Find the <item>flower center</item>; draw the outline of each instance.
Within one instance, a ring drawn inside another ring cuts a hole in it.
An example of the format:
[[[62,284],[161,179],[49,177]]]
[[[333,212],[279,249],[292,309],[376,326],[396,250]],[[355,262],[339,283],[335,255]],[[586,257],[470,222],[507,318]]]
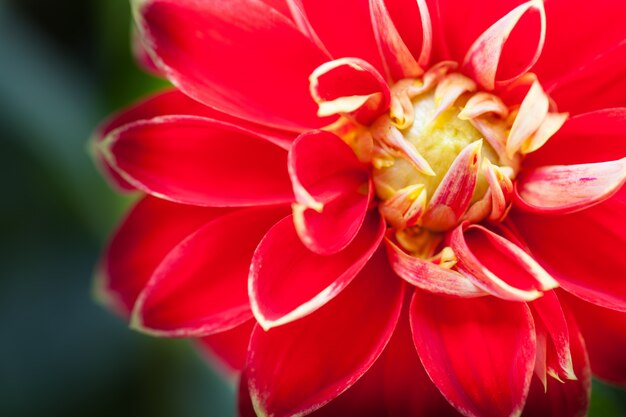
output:
[[[402,79],[390,88],[391,100],[388,111],[368,126],[344,120],[331,129],[348,143],[362,161],[371,163],[373,179],[380,210],[389,226],[394,229],[397,240],[406,250],[422,257],[431,257],[447,232],[463,222],[501,222],[510,210],[514,182],[524,155],[540,148],[565,122],[567,114],[549,112],[550,103],[549,98],[532,74],[519,80],[511,89],[527,90],[523,100],[508,105],[499,97],[489,92],[479,91],[476,82],[456,71],[457,63],[442,62],[433,66],[420,79]]]

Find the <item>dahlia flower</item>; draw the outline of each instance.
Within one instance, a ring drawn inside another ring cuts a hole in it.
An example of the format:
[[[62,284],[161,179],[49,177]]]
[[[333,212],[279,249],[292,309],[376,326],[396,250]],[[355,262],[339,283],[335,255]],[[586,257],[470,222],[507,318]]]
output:
[[[240,415],[281,416],[431,416],[584,415],[588,409],[592,375],[616,384],[626,383],[626,108],[626,8],[619,0],[481,1],[441,0],[138,0],[132,2],[138,32],[137,55],[147,68],[170,80],[174,87],[139,103],[105,122],[94,137],[95,155],[104,172],[118,188],[144,194],[109,242],[98,269],[97,288],[100,299],[130,319],[131,327],[155,336],[193,338],[225,372],[238,377]]]

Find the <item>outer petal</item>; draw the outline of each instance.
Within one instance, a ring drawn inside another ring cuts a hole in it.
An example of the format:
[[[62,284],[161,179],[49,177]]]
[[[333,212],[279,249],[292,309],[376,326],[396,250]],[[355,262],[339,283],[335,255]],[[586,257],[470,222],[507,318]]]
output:
[[[622,189],[618,194],[605,202],[587,210],[563,216],[547,217],[527,213],[515,212],[513,218],[535,258],[539,260],[549,273],[558,280],[563,288],[588,301],[609,308],[626,311],[626,259],[624,255],[624,248],[626,244],[626,189]]]
[[[141,37],[137,29],[133,27],[131,39],[131,46],[134,58],[139,67],[148,73],[158,77],[163,77],[163,74],[148,52],[144,46],[142,42]]]
[[[136,300],[156,268],[170,251],[183,240],[206,223],[226,213],[226,209],[203,208],[172,203],[151,197],[145,197],[132,209],[113,236],[101,259],[96,284],[96,295],[101,301],[124,315],[129,315]]]
[[[184,116],[199,116],[226,122],[246,129],[283,148],[288,149],[296,136],[292,133],[248,122],[218,111],[192,99],[175,89],[168,89],[143,99],[120,112],[115,114],[104,121],[94,134],[94,141],[99,142],[105,139],[109,133],[125,125],[142,120],[148,120],[163,116],[179,115]]]
[[[228,376],[232,376],[245,368],[245,360],[246,360],[250,336],[254,326],[256,324],[254,320],[249,320],[242,324],[227,331],[218,333],[198,339],[197,344],[201,351],[205,353],[209,361],[214,364],[219,368]]]
[[[255,252],[249,276],[249,294],[254,313],[261,326],[267,329],[291,322],[309,314],[331,301],[335,297],[350,283],[376,250],[384,236],[385,224],[378,212],[372,212],[366,219],[360,232],[349,246],[339,253],[329,256],[322,256],[310,251],[303,246],[294,229],[292,217],[286,218],[274,226],[265,237]]]
[[[591,390],[591,373],[585,342],[572,314],[566,311],[566,315],[573,363],[573,369],[577,377],[577,380],[558,381],[554,378],[548,378],[547,388],[537,379],[533,380],[522,416],[531,417],[547,416],[545,417],[586,417],[589,406]]]
[[[618,159],[626,156],[626,108],[616,108],[603,110],[582,114],[568,119],[564,125],[543,147],[527,156],[524,163],[529,166],[560,165],[567,165],[602,162]]]
[[[253,332],[248,359],[248,372],[250,390],[255,409],[260,415],[289,416],[310,412],[329,402],[355,383],[372,365],[381,353],[392,334],[399,316],[404,296],[404,286],[401,280],[395,279],[385,260],[384,254],[380,251],[349,287],[316,313],[284,326],[265,332],[259,325]]]
[[[401,316],[393,336],[383,356],[380,360],[385,362],[384,377],[384,391],[388,406],[390,417],[423,416],[434,416],[443,417],[462,416],[459,412],[445,399],[426,373],[414,347],[408,318],[408,308],[405,308]]]
[[[320,117],[340,114],[354,120],[363,125],[369,125],[389,108],[390,100],[390,92],[387,84],[380,74],[372,65],[361,59],[355,58],[342,58],[322,64],[309,77],[310,83],[310,93],[319,106],[318,113]]]
[[[537,361],[546,364],[546,368],[539,376],[546,385],[546,370],[552,377],[564,380],[575,380],[577,377],[573,364],[571,349],[572,344],[566,317],[559,301],[554,291],[547,291],[538,299],[529,304],[533,313],[538,340],[541,332],[545,333],[546,339],[546,348],[542,353],[544,357],[539,358],[539,349],[537,350],[538,356]]]
[[[603,0],[597,3],[584,0],[570,0],[568,1],[551,1],[545,2],[546,13],[547,17],[546,42],[541,57],[534,70],[544,82],[551,82],[557,80],[571,72],[577,72],[580,68],[593,62],[594,58],[612,49],[626,38],[626,30],[623,24],[623,2],[619,0]],[[593,75],[597,82],[602,82],[603,74],[599,72]],[[606,62],[605,70],[611,67],[618,69],[615,62]],[[605,93],[594,88],[595,94],[601,94]],[[593,83],[594,79],[587,79],[586,82]],[[594,97],[586,97],[584,101]],[[577,87],[584,87],[578,83]]]
[[[586,342],[587,349],[590,359],[592,370],[595,376],[612,383],[626,386],[626,357],[624,353],[626,349],[626,334],[624,330],[626,326],[626,313],[606,309],[586,302],[576,297],[563,293],[562,296],[573,313]]]
[[[327,59],[324,53],[301,33],[286,16],[259,0],[231,0],[226,8],[221,0],[202,1],[184,0],[134,0],[136,21],[143,35],[145,45],[159,66],[173,83],[189,95],[209,106],[229,114],[270,126],[296,130],[321,126],[326,123],[316,117],[314,104],[307,92],[307,77],[316,67]]]
[[[411,325],[415,346],[426,371],[443,395],[462,413],[468,416],[516,416],[524,406],[534,366],[535,352],[535,331],[531,314],[526,304],[506,302],[492,297],[465,299],[441,297],[417,290],[411,304]]]
[[[384,69],[378,52],[373,30],[371,25],[368,0],[343,0],[339,2],[332,0],[299,0],[310,23],[323,43],[334,58],[349,57],[358,57],[372,64],[380,73],[384,74]]]
[[[545,39],[545,33],[546,21],[543,1],[537,0],[532,0],[515,8],[495,23],[479,36],[469,49],[464,59],[463,70],[469,74],[483,87],[488,90],[492,90],[496,85],[496,74],[502,62],[503,65],[502,71],[506,74],[504,80],[498,82],[505,84],[517,78],[528,71],[537,61],[541,53]],[[504,47],[507,40],[524,15],[530,12],[536,12],[539,18],[538,39],[536,43],[530,43],[532,36],[532,30],[527,27],[522,27],[525,42],[515,44],[516,60],[501,59]],[[530,44],[534,46],[534,52],[526,57],[523,53],[532,51]]]
[[[254,250],[264,234],[276,221],[285,215],[285,208],[248,208],[220,217],[208,223],[182,242],[171,251],[156,270],[135,304],[131,325],[137,329],[151,334],[173,337],[203,336],[230,329],[243,323],[252,317],[248,297],[246,279]]]
[[[294,207],[294,217],[296,230],[305,246],[313,252],[324,255],[336,253],[343,249],[354,239],[364,220],[373,191],[367,171],[359,161],[350,147],[332,133],[320,131],[302,134],[294,144],[289,153],[289,171],[297,203]]]
[[[531,301],[541,296],[541,292],[557,287],[558,283],[525,251],[514,243],[481,226],[463,224],[455,229],[450,236],[450,245],[459,260],[455,267],[469,277],[475,284],[491,294],[501,298],[516,301]]]
[[[602,202],[614,195],[626,182],[626,157],[620,160],[598,163],[564,166],[547,166],[525,171],[515,185],[516,204],[525,210],[533,212],[549,214],[558,214],[569,213],[585,209]]]
[[[626,38],[617,46],[607,45],[602,53],[572,69],[566,74],[547,85],[548,91],[561,110],[565,110],[578,114],[595,110],[626,105],[626,98],[623,92],[626,91],[626,82],[623,76],[626,66]],[[608,23],[602,22],[603,27]]]
[[[287,152],[249,130],[208,118],[188,116],[170,116],[136,122],[115,130],[102,142],[102,151],[110,165],[128,181],[147,193],[181,203],[209,206],[242,206],[287,203],[294,200],[287,170]]]

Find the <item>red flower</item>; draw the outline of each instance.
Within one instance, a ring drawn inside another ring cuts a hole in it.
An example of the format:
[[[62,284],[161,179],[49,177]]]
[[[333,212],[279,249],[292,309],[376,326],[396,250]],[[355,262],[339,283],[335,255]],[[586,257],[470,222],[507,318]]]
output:
[[[157,336],[198,338],[226,368],[241,373],[240,408],[241,415],[438,415],[499,416],[520,415],[583,415],[588,408],[591,370],[609,382],[626,383],[626,338],[621,336],[626,319],[626,188],[626,106],[626,77],[626,34],[622,2],[576,0],[475,2],[455,0],[228,0],[135,0],[135,15],[144,49],[135,48],[150,69],[168,78],[177,88],[155,96],[112,118],[96,135],[96,155],[113,182],[123,189],[146,193],[117,231],[102,259],[98,283],[102,300],[129,317],[134,328]]]

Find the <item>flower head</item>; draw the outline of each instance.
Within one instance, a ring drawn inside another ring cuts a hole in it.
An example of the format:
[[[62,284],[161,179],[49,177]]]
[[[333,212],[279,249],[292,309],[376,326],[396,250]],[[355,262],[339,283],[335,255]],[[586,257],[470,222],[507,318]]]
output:
[[[446,415],[488,416],[585,414],[588,406],[591,370],[609,382],[625,382],[624,350],[626,341],[613,333],[626,321],[625,248],[626,106],[626,34],[610,1],[510,1],[477,3],[454,0],[310,0],[139,0],[132,2],[143,48],[135,48],[150,69],[169,79],[176,88],[148,99],[111,119],[96,133],[96,157],[115,185],[145,193],[114,236],[101,262],[98,287],[102,300],[129,317],[134,328],[158,336],[196,338],[230,369],[239,373],[241,415]]]

